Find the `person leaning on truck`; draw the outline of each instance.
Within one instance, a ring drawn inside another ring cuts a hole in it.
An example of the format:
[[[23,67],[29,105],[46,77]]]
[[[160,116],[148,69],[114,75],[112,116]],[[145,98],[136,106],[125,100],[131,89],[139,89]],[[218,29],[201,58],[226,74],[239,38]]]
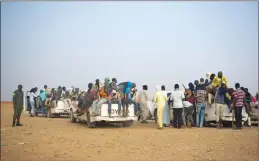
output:
[[[47,94],[45,102],[46,111],[47,113],[48,114],[51,109],[51,108],[55,107],[55,101],[54,103],[55,100],[51,98],[51,94]]]
[[[13,100],[12,98],[14,111],[13,120],[12,127],[15,127],[15,123],[17,119],[16,127],[17,126],[23,126],[20,122],[20,118],[22,113],[23,107],[23,98],[24,94],[22,90],[23,86],[22,85],[18,85],[18,89],[17,90],[13,92]]]
[[[216,91],[215,98],[216,115],[216,117],[217,128],[219,128],[223,127],[222,121],[223,111],[224,113],[225,101],[226,93],[225,86],[227,86],[223,83],[222,82],[221,87],[218,87]]]

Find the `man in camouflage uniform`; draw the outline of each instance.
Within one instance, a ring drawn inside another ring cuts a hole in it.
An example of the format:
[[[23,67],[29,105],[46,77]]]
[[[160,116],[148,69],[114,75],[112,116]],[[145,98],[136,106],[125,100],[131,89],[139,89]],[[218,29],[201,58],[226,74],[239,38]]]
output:
[[[24,125],[20,124],[20,118],[23,108],[23,98],[24,94],[22,90],[23,86],[22,85],[18,85],[18,90],[14,91],[13,94],[13,100],[12,98],[13,103],[14,113],[13,118],[13,122],[12,127],[15,127],[15,123],[17,119],[16,127],[17,126],[22,126]]]

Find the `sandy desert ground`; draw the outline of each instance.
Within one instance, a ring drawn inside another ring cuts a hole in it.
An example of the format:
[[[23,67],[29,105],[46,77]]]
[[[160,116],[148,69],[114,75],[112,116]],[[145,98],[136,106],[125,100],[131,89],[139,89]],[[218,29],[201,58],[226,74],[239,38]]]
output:
[[[219,130],[214,128],[205,128],[177,129],[167,128],[163,130],[157,130],[154,121],[144,125],[135,122],[132,127],[126,128],[116,125],[103,126],[93,129],[89,129],[86,124],[81,123],[71,124],[68,118],[54,118],[50,119],[41,117],[34,118],[28,117],[28,114],[24,113],[22,119],[23,127],[11,127],[13,110],[12,105],[7,103],[1,103],[1,160],[6,161],[99,161],[164,161],[191,161],[195,160],[204,161],[254,161],[258,160],[258,127],[246,128],[240,131],[235,131],[229,128]]]

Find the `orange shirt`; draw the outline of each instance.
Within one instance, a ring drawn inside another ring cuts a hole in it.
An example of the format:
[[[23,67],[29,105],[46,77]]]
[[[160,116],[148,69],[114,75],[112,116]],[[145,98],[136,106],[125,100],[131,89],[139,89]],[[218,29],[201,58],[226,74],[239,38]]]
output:
[[[105,91],[103,86],[100,90],[99,94],[101,98],[108,98],[108,95]]]

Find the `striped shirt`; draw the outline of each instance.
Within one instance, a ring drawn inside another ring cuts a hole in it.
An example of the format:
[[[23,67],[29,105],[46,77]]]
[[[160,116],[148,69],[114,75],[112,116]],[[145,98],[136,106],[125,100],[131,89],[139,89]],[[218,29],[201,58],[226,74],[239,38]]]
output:
[[[196,95],[196,102],[199,103],[204,103],[206,100],[206,91],[204,90],[197,90]]]
[[[233,96],[235,100],[235,106],[240,107],[241,105],[242,107],[244,103],[245,93],[245,92],[239,88],[233,92]]]

